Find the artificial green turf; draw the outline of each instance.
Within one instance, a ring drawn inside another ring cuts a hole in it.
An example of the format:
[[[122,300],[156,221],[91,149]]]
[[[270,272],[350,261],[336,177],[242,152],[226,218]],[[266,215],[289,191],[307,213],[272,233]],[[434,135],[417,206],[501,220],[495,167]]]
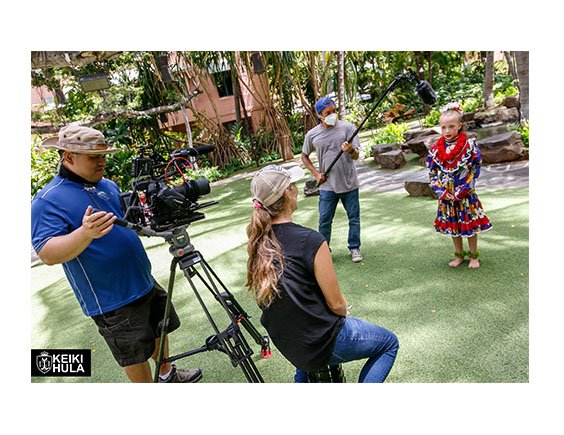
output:
[[[471,271],[464,265],[454,270],[447,266],[453,248],[450,238],[434,234],[432,224],[436,211],[436,201],[429,198],[411,198],[405,192],[389,193],[361,192],[362,250],[366,257],[361,264],[353,264],[346,249],[347,227],[344,210],[339,205],[333,226],[332,253],[341,287],[352,308],[352,315],[378,324],[395,332],[400,340],[400,352],[386,382],[528,382],[528,189],[479,191],[479,196],[494,228],[478,237],[482,268]],[[92,320],[83,316],[60,267],[40,265],[32,268],[32,348],[92,348],[92,378],[31,378],[35,382],[127,382],[126,376],[115,362]],[[218,183],[212,187],[212,193],[201,200],[216,199],[221,203],[204,210],[207,219],[191,224],[189,231],[192,241],[247,312],[252,315],[252,321],[261,333],[266,333],[259,322],[260,312],[244,289],[246,264],[245,229],[252,210],[249,194],[250,174],[239,179]],[[172,354],[200,347],[213,331],[182,273],[177,272],[173,300],[183,326],[170,336]],[[201,367],[204,373],[203,382],[245,382],[242,370],[233,367],[225,354],[212,350],[176,362],[180,366]],[[265,381],[283,383],[292,381],[293,368],[274,348],[271,359],[259,359],[260,348],[245,334],[255,353],[253,357]],[[167,246],[159,238],[144,239],[156,279],[166,288],[171,258]],[[313,228],[317,228],[317,197],[306,198],[301,196],[294,222]],[[201,285],[200,291],[221,329],[228,325],[226,315]],[[349,382],[356,381],[363,362],[351,362],[343,366]]]

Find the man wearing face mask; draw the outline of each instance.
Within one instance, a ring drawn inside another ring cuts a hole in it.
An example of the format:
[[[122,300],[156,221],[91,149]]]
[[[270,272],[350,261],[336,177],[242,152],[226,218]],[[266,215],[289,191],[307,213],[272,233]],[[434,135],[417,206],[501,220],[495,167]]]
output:
[[[360,213],[358,189],[359,183],[354,160],[358,160],[360,143],[356,135],[351,144],[346,141],[356,130],[355,126],[349,122],[338,120],[334,101],[328,97],[322,97],[315,104],[316,112],[320,120],[320,124],[308,131],[305,137],[301,157],[302,161],[316,179],[320,185],[319,208],[319,231],[330,245],[332,223],[337,205],[339,201],[343,204],[349,220],[348,245],[353,263],[363,261],[363,256],[360,251]],[[331,170],[331,177],[326,177],[324,173],[325,169],[334,159],[340,150],[344,151]],[[309,157],[314,150],[316,152],[319,164],[319,170],[315,168]]]

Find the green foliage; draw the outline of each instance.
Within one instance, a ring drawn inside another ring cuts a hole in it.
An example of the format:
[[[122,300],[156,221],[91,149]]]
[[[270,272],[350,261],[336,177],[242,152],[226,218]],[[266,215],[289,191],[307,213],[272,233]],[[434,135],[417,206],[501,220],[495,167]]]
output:
[[[403,135],[408,129],[408,125],[405,123],[391,123],[386,126],[375,133],[372,137],[370,141],[372,145],[378,144],[401,143],[404,141]]]
[[[31,148],[31,195],[32,197],[47,184],[52,180],[55,175],[59,156],[57,150],[43,150],[39,148],[42,139],[38,136],[34,136]]]
[[[461,103],[462,110],[466,113],[474,112],[479,110],[482,106],[482,102],[481,97],[469,97]]]
[[[438,124],[439,122],[440,114],[441,116],[440,110],[436,109],[432,109],[429,113],[425,118],[423,122],[423,125],[427,127],[432,127]]]
[[[520,126],[517,131],[520,133],[522,142],[527,150],[529,147],[529,121],[527,121],[524,125]]]
[[[292,150],[294,154],[300,153],[302,149],[305,136],[305,132],[303,126],[305,122],[305,115],[299,112],[296,112],[288,117],[288,124],[291,134],[293,145]]]
[[[204,167],[196,169],[190,169],[186,171],[186,175],[187,175],[189,179],[193,179],[204,178],[211,182],[216,181],[224,177],[225,177],[224,173],[218,169],[215,165],[214,167]]]
[[[364,105],[362,105],[360,101],[356,100],[351,100],[347,105],[347,109],[346,114],[344,120],[349,122],[355,125],[359,125],[362,121],[366,115],[366,110]],[[370,121],[368,119],[367,123]],[[368,128],[370,126],[365,126]]]
[[[390,123],[385,127],[376,132],[370,139],[369,144],[365,146],[364,151],[365,157],[371,157],[371,146],[379,144],[387,144],[396,143],[400,144],[404,142],[404,134],[408,129],[408,125],[405,123]]]
[[[131,161],[135,154],[134,149],[126,149],[107,156],[106,161],[106,166],[104,174],[105,177],[117,183],[121,190],[125,191],[129,190],[132,178],[131,169]]]

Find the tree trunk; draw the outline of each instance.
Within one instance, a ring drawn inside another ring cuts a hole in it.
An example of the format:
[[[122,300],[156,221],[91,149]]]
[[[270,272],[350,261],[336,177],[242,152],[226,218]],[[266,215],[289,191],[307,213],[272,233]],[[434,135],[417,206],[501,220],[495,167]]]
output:
[[[311,80],[314,97],[314,103],[321,97],[320,93],[319,84],[320,86],[319,79],[317,69],[317,64],[316,60],[317,52],[307,52],[309,63],[309,67],[311,76]]]
[[[514,52],[504,51],[504,55],[506,59],[508,66],[509,73],[515,82],[516,81],[518,80],[518,75],[516,69],[514,56]]]
[[[238,74],[234,69],[234,65],[230,65],[230,70],[234,95],[234,107],[236,120],[237,124],[241,122],[241,115],[240,104],[241,94],[238,81]]]
[[[529,117],[529,51],[517,51],[515,53],[517,72],[519,84],[519,90],[520,110],[522,121],[528,121]]]
[[[432,72],[432,51],[428,51],[424,53],[426,54],[427,62],[428,78],[427,79],[428,83],[432,86],[433,81]],[[431,109],[429,104],[424,104],[424,112],[427,116],[429,114]]]
[[[339,114],[339,118],[342,120],[346,114],[345,103],[345,87],[344,64],[344,59],[345,51],[339,51],[337,59],[338,71],[338,98]]]
[[[243,81],[242,83],[253,96],[256,102],[260,104],[264,111],[266,124],[265,127],[274,134],[274,141],[284,161],[292,160],[294,157],[292,148],[293,144],[290,130],[285,117],[280,108],[275,107],[273,96],[270,91],[270,84],[267,74],[261,75],[255,74],[252,70],[250,62],[248,57],[242,59],[250,81],[250,86]],[[254,91],[250,88],[254,87]]]
[[[483,91],[483,104],[486,109],[491,109],[494,105],[493,83],[494,81],[494,52],[489,50],[486,54],[486,58],[485,75]]]

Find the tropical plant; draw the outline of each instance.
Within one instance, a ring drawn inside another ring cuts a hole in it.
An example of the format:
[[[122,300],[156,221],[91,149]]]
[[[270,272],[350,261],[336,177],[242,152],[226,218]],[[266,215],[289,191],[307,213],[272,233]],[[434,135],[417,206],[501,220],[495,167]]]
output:
[[[31,149],[31,195],[32,197],[47,184],[52,180],[55,175],[59,156],[57,150],[43,150],[39,148],[42,138],[39,136],[34,136],[32,140]]]
[[[408,129],[408,125],[405,123],[390,123],[385,127],[381,129],[371,136],[371,140],[372,144],[398,143],[402,143],[404,134]]]
[[[520,132],[522,142],[527,149],[529,148],[529,122],[528,120],[522,124],[518,129],[519,134]]]
[[[440,116],[441,114],[440,110],[436,109],[432,109],[429,113],[425,118],[423,122],[423,125],[427,127],[432,127],[438,125]]]

